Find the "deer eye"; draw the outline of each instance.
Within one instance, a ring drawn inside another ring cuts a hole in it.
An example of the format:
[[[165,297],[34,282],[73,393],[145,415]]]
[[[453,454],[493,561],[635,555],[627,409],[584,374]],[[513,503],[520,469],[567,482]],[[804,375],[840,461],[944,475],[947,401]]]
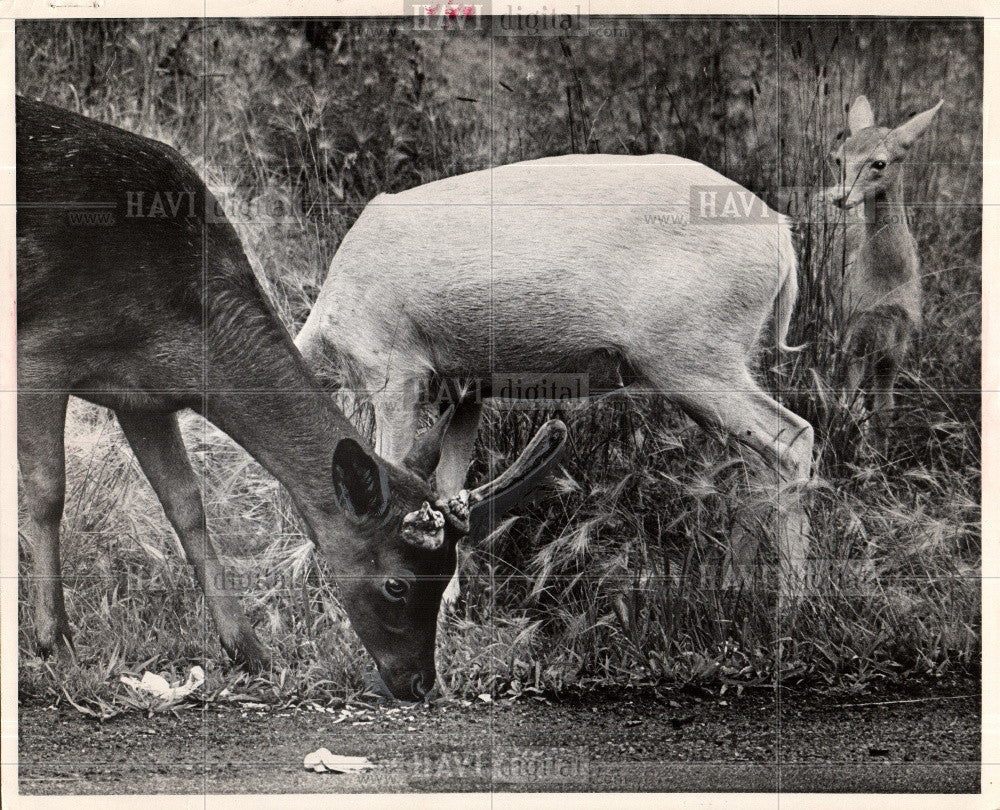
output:
[[[834,164],[839,168],[841,165],[841,158],[839,157],[835,157],[834,160]]]
[[[871,167],[878,171],[884,170],[886,166],[886,162],[881,160],[876,161],[872,162]]]
[[[383,592],[389,601],[394,603],[404,601],[410,590],[410,586],[407,581],[395,578],[387,578],[383,584]]]

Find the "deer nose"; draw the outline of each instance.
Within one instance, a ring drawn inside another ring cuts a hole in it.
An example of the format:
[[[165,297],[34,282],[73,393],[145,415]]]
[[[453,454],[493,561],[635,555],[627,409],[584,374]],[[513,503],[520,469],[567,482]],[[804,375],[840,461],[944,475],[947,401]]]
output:
[[[404,672],[386,670],[383,677],[383,672],[379,669],[375,669],[365,675],[365,685],[368,690],[383,697],[405,702],[413,702],[430,701],[436,699],[440,693],[436,683],[436,673],[433,669],[416,671],[411,674]]]

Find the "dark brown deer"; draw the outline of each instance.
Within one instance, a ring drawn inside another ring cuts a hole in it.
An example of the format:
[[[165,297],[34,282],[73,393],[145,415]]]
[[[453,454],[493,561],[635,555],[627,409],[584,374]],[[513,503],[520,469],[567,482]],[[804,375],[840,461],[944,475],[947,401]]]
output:
[[[288,489],[317,547],[337,576],[350,621],[377,663],[383,683],[398,699],[423,699],[433,690],[436,621],[441,594],[455,566],[455,543],[481,510],[501,511],[524,497],[550,468],[566,434],[561,422],[548,423],[507,473],[477,491],[441,498],[429,484],[451,416],[447,412],[397,466],[378,457],[315,381],[261,291],[234,230],[197,174],[173,148],[50,106],[19,98],[16,105],[17,185],[18,454],[34,562],[36,636],[43,653],[72,642],[60,572],[59,531],[65,491],[64,426],[68,397],[73,395],[112,409],[193,565],[225,649],[237,659],[259,668],[269,659],[234,594],[220,586],[226,579],[207,531],[199,483],[189,463],[178,428],[177,411],[189,407],[206,417],[241,445]]]

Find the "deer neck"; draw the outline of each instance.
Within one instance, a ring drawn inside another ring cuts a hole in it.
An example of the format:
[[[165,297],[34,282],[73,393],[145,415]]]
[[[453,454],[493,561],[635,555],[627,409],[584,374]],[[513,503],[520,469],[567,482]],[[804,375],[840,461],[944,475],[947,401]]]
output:
[[[865,200],[865,237],[862,252],[868,266],[873,273],[894,278],[905,277],[916,273],[916,252],[913,238],[908,226],[906,209],[903,200],[902,172],[885,193]]]
[[[244,314],[240,330],[209,330],[207,366],[207,393],[203,401],[205,417],[225,432],[248,452],[288,490],[315,538],[319,524],[336,512],[331,467],[334,448],[341,439],[350,438],[367,448],[365,440],[311,376],[287,334],[273,316],[253,320]],[[253,335],[246,334],[245,329],[255,330]]]

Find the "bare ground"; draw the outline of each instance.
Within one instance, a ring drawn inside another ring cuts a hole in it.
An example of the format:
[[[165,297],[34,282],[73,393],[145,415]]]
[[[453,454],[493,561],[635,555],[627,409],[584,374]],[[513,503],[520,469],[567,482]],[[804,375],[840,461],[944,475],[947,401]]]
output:
[[[967,680],[932,688],[923,686],[876,697],[841,697],[789,690],[756,689],[719,696],[697,691],[613,691],[549,703],[538,700],[450,702],[430,708],[314,711],[310,708],[255,708],[253,704],[188,704],[171,713],[149,716],[130,713],[101,723],[62,706],[24,705],[20,708],[19,782],[21,793],[40,794],[498,791],[979,792],[980,724],[979,681]],[[303,770],[302,756],[322,746],[337,754],[367,756],[375,768],[355,775],[317,774]]]

